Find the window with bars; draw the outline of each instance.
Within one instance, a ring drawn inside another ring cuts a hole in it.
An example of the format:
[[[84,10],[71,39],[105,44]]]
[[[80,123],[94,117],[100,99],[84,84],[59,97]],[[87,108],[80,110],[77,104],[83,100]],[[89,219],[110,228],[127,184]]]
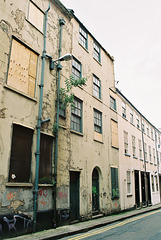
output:
[[[110,97],[110,107],[115,110],[116,110],[116,99],[111,96]]]
[[[71,112],[71,129],[78,132],[82,133],[82,101],[80,99],[76,98],[74,100],[74,107],[72,107]]]
[[[101,52],[100,47],[95,41],[93,46],[94,52],[94,58],[99,62],[101,62]]]
[[[101,99],[101,82],[99,78],[94,75],[93,76],[93,95],[98,98]]]
[[[80,25],[79,32],[79,42],[84,48],[88,49],[88,34],[86,30],[81,26]]]
[[[73,75],[74,79],[78,79],[81,78],[82,74],[82,65],[81,64],[77,59],[73,58],[72,63],[72,77]]]
[[[122,117],[126,118],[126,105],[123,101],[122,104]]]
[[[125,130],[124,132],[124,153],[127,154],[128,154],[128,134]]]
[[[9,182],[18,182],[25,183],[29,182],[30,178],[31,170],[31,162],[32,144],[33,134],[33,130],[29,128],[21,126],[22,125],[13,124],[13,132],[12,136],[11,153],[10,159],[9,178]]]
[[[135,136],[132,136],[132,145],[133,157],[136,157],[136,147],[135,140]]]
[[[127,194],[131,194],[132,193],[131,184],[131,171],[127,171]]]
[[[102,134],[102,113],[99,111],[95,109],[94,110],[94,131],[95,131]]]
[[[142,159],[142,146],[140,138],[138,141],[139,145],[139,158]]]
[[[112,200],[115,199],[119,199],[119,191],[118,176],[118,168],[113,168],[112,166],[111,171],[111,182],[112,196]]]

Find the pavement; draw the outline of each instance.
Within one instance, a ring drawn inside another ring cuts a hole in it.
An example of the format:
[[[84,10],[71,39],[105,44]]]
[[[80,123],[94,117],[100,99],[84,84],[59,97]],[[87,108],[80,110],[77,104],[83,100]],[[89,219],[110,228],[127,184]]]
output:
[[[102,227],[115,222],[124,220],[131,217],[135,216],[152,211],[157,210],[161,208],[161,203],[159,204],[142,208],[134,210],[128,211],[113,215],[102,217],[99,218],[86,221],[77,223],[70,225],[62,226],[55,229],[52,229],[39,232],[31,234],[21,236],[12,238],[12,240],[37,240],[54,239],[52,240],[60,239],[64,237],[71,236],[75,234],[86,232],[95,228]]]

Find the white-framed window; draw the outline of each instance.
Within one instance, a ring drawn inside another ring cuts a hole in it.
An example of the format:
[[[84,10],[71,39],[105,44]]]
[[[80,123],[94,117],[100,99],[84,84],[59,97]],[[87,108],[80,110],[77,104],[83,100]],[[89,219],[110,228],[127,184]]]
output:
[[[154,136],[153,133],[153,128],[151,128],[151,136],[152,140]]]
[[[136,157],[136,147],[135,140],[135,136],[132,136],[132,147],[133,157]]]
[[[95,42],[94,42],[93,46],[94,54],[95,55],[93,55],[95,59],[99,62],[101,62],[101,50],[99,45]]]
[[[145,132],[145,128],[144,121],[142,121],[142,132],[144,133]]]
[[[93,74],[93,95],[98,98],[101,99],[101,82],[99,78]]]
[[[128,154],[128,134],[125,130],[124,132],[124,153],[127,154]]]
[[[126,105],[123,101],[122,104],[122,117],[126,118]]]
[[[79,32],[79,42],[84,48],[88,49],[88,34],[84,27],[80,25]]]
[[[147,125],[147,134],[149,137],[149,125]]]
[[[138,141],[139,145],[139,158],[142,159],[142,146],[140,138]]]
[[[156,163],[156,159],[155,148],[153,148],[153,161],[155,165]]]
[[[79,99],[75,97],[74,102],[74,107],[71,108],[71,129],[78,132],[82,133],[82,107],[83,103],[82,105],[82,100]]]
[[[133,112],[130,108],[130,123],[134,124],[133,123]]]
[[[131,171],[127,171],[127,195],[132,194],[131,180]]]

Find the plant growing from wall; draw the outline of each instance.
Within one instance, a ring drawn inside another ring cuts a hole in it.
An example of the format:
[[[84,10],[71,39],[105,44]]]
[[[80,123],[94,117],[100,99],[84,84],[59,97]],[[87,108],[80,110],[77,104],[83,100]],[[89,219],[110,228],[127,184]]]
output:
[[[65,80],[65,86],[64,88],[60,88],[59,95],[59,100],[60,108],[64,110],[65,110],[68,105],[71,105],[71,107],[74,107],[74,94],[72,92],[73,87],[81,87],[85,85],[87,81],[87,78],[81,78],[75,79],[71,74],[70,78]],[[59,124],[55,123],[53,127],[53,133],[55,133],[59,128]]]

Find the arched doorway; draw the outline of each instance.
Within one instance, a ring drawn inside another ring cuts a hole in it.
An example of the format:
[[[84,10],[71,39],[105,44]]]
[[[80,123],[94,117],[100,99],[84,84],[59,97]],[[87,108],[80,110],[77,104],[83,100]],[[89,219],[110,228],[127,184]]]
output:
[[[93,213],[96,212],[100,211],[99,210],[99,174],[97,169],[95,167],[92,174],[92,209]]]

